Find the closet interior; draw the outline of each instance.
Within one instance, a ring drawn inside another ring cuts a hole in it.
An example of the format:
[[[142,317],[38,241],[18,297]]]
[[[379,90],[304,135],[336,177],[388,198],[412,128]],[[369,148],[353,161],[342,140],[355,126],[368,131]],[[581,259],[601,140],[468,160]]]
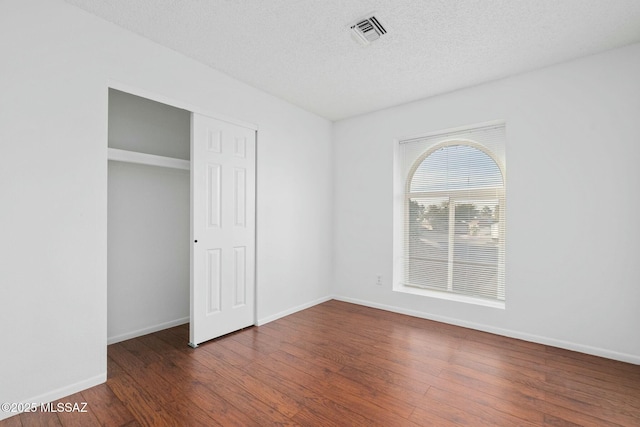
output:
[[[189,322],[190,235],[190,112],[109,88],[108,125],[108,285],[108,343],[113,343],[184,323]]]

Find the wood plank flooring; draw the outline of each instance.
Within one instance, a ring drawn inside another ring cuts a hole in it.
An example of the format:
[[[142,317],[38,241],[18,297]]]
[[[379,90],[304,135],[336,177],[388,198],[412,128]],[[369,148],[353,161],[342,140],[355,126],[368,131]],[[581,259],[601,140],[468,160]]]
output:
[[[188,330],[186,325],[108,346],[108,379],[106,383],[63,399],[59,403],[87,402],[87,413],[24,413],[1,422],[0,426],[241,426],[287,425],[324,426],[444,426],[457,425],[480,426],[640,426],[640,366],[605,359],[337,301],[330,301],[262,326],[249,328],[207,343],[194,350],[187,346]]]

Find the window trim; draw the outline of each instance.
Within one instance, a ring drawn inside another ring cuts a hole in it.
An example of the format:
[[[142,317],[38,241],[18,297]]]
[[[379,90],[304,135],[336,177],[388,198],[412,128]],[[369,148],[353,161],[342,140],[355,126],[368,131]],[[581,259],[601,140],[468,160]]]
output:
[[[405,228],[408,221],[409,212],[408,205],[410,198],[437,196],[442,197],[444,191],[410,192],[411,182],[416,171],[424,160],[436,151],[447,146],[465,145],[480,150],[495,162],[501,174],[502,180],[502,186],[473,189],[451,190],[446,193],[451,203],[470,200],[469,191],[473,192],[473,199],[482,199],[486,194],[488,199],[498,196],[502,210],[500,217],[499,236],[500,241],[505,245],[506,215],[506,171],[503,163],[500,158],[485,146],[471,139],[449,135],[469,131],[479,130],[492,126],[505,126],[505,121],[494,121],[486,123],[437,132],[416,137],[399,139],[394,140],[394,208],[393,212],[394,224],[394,240],[393,291],[476,305],[502,309],[506,309],[506,297],[505,280],[499,281],[498,286],[503,287],[500,291],[505,299],[489,299],[433,289],[422,288],[405,284],[404,279],[406,274],[406,253]],[[416,158],[409,170],[405,174],[402,156],[402,144],[420,140],[429,139],[440,136],[444,139],[435,143]],[[505,277],[505,252],[504,245],[501,254],[502,259],[498,268],[504,269],[500,274]],[[453,279],[449,274],[448,283]],[[454,255],[451,251],[449,256]]]
[[[398,283],[394,286],[393,291],[439,299],[476,305],[500,309],[506,309],[506,301],[485,299],[466,295],[440,291],[433,289],[422,288],[406,285],[403,283]]]

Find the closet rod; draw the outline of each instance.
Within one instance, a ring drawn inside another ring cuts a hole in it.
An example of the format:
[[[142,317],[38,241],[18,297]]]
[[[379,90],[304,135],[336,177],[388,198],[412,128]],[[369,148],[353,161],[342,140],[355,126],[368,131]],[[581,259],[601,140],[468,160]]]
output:
[[[186,170],[190,170],[190,161],[186,160],[148,154],[131,151],[112,148],[108,148],[108,160],[147,165],[163,167]]]

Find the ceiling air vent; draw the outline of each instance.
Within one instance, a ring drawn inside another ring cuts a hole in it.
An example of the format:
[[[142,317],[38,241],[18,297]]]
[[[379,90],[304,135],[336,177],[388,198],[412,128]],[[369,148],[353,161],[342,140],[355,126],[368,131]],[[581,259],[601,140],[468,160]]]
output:
[[[364,45],[366,45],[378,39],[387,32],[385,28],[375,16],[371,15],[371,16],[359,20],[350,27],[354,38]]]

